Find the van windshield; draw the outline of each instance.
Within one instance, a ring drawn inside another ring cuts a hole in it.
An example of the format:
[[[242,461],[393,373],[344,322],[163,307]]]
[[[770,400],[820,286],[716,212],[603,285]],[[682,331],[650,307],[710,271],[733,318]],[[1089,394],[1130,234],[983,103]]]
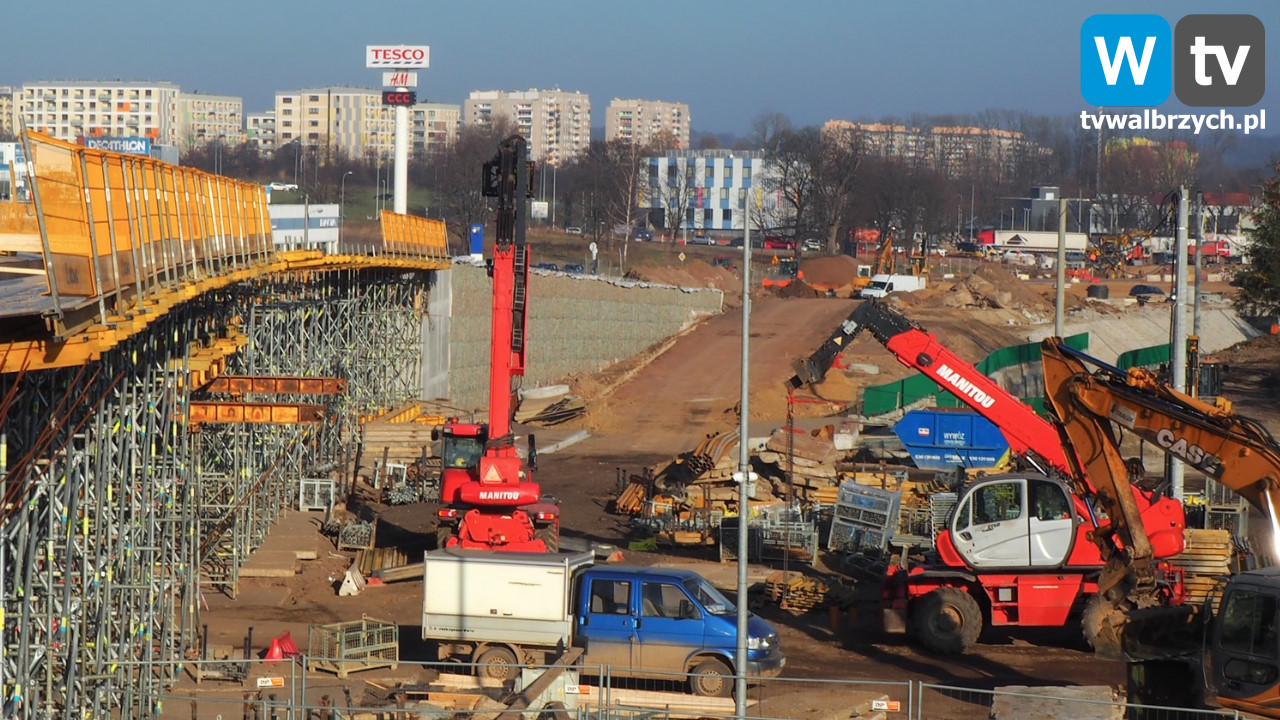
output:
[[[736,606],[730,601],[717,589],[701,577],[687,578],[682,584],[689,593],[708,613],[719,616],[736,614]]]
[[[888,283],[884,281],[871,281],[868,286],[871,289],[885,290],[888,286]]]

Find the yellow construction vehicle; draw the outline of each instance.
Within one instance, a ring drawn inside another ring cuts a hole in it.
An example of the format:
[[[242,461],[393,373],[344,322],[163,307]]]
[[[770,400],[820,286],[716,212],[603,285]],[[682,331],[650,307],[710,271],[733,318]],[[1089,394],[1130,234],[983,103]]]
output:
[[[874,266],[858,265],[857,274],[852,283],[852,296],[857,297],[860,291],[869,285],[873,276],[880,274],[893,274],[895,266],[894,257],[895,253],[894,249],[892,227],[883,231],[877,251],[877,258]]]

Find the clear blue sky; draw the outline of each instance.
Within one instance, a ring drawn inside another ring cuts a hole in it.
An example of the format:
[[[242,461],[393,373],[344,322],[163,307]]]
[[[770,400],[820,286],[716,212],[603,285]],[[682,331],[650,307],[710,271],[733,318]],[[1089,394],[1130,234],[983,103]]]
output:
[[[592,96],[594,125],[603,125],[603,111],[613,96],[688,102],[695,131],[747,133],[753,118],[764,111],[784,112],[797,125],[819,124],[831,118],[868,119],[924,113],[966,113],[995,108],[1068,115],[1087,108],[1079,92],[1079,31],[1082,20],[1094,13],[1149,12],[1164,15],[1173,25],[1182,15],[1202,12],[1254,14],[1271,33],[1267,70],[1270,89],[1260,106],[1277,110],[1267,124],[1280,132],[1280,2],[1269,0],[1107,2],[1100,0],[1041,2],[778,0],[616,2],[612,0],[407,0],[356,2],[277,0],[224,0],[196,8],[171,0],[112,3],[62,0],[55,11],[38,2],[11,3],[0,12],[6,31],[0,85],[55,79],[171,80],[185,89],[243,96],[247,113],[271,108],[275,91],[337,84],[375,87],[380,73],[364,68],[364,45],[378,43],[431,45],[431,68],[420,74],[419,97],[460,105],[471,90],[549,88],[584,91]]]

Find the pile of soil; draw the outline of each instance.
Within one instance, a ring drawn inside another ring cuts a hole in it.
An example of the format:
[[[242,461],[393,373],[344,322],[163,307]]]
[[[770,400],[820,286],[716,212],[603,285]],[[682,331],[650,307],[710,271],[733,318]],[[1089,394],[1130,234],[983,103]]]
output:
[[[684,263],[670,267],[652,266],[634,267],[625,274],[628,279],[685,287],[706,287],[718,289],[725,292],[725,306],[734,307],[740,305],[739,298],[741,286],[741,279],[737,274],[719,266],[714,266],[698,258],[688,258]]]
[[[968,277],[952,286],[949,290],[934,297],[938,307],[1007,309],[1027,313],[1044,314],[1053,312],[1053,304],[1038,292],[1006,269],[994,263],[981,263]]]
[[[857,275],[857,260],[849,255],[838,255],[812,258],[801,263],[800,267],[805,283],[813,289],[818,291],[835,290],[838,294],[842,290],[846,291],[842,296],[847,296],[847,291]]]

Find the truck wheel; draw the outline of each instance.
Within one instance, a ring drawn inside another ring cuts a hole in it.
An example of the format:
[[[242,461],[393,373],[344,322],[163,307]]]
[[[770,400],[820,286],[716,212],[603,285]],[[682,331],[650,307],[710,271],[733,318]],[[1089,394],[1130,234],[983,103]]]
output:
[[[703,661],[693,668],[690,678],[690,688],[693,694],[706,697],[728,697],[733,687],[733,679],[730,669],[721,660],[709,659]]]
[[[536,529],[533,537],[543,541],[546,548],[547,552],[554,553],[559,551],[559,537],[557,528],[553,526],[547,526]]]
[[[447,547],[447,541],[454,536],[453,529],[447,526],[437,528],[436,535],[436,549],[443,549]]]
[[[504,681],[514,678],[518,672],[516,656],[512,651],[504,647],[494,647],[483,652],[477,659],[477,674],[481,677]]]
[[[914,634],[921,644],[933,651],[946,654],[960,653],[975,643],[982,629],[982,614],[977,602],[970,594],[954,587],[942,587],[934,590],[921,599],[913,613]]]
[[[544,704],[538,716],[538,720],[571,720],[571,716],[564,703],[555,701]]]
[[[1094,595],[1086,604],[1082,617],[1082,628],[1085,640],[1097,655],[1106,658],[1125,658],[1121,639],[1119,626],[1125,617],[1120,609],[1108,602],[1100,595]]]

